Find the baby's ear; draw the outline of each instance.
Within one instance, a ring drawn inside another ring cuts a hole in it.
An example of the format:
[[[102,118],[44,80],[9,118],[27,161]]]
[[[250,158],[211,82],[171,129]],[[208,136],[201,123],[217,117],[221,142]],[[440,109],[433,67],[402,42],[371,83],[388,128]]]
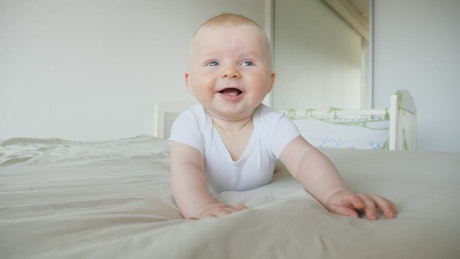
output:
[[[271,91],[273,88],[276,77],[276,75],[274,71],[272,71],[270,77],[270,85],[268,90],[267,93],[271,92]]]
[[[193,96],[193,91],[190,85],[190,76],[189,72],[185,72],[184,75],[185,83],[187,88],[191,93]]]

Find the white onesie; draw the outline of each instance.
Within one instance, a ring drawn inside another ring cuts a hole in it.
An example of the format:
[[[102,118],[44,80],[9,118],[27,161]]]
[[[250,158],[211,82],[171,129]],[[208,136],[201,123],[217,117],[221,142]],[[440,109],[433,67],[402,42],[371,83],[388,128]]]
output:
[[[210,192],[235,191],[242,191],[252,189],[266,184],[270,182],[272,178],[277,160],[285,146],[292,140],[300,134],[295,124],[286,117],[283,113],[277,112],[262,104],[256,108],[253,117],[254,129],[246,149],[240,159],[236,161],[232,159],[210,117],[202,106],[198,104],[193,106],[178,116],[173,125],[169,140],[186,144],[198,150],[204,157],[206,176]]]

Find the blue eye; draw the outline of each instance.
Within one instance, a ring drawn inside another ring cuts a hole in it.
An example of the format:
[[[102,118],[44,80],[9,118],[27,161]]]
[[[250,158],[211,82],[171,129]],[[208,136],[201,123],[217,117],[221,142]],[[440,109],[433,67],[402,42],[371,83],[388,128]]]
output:
[[[243,66],[253,66],[253,63],[250,61],[244,61],[240,64]]]
[[[212,61],[208,63],[208,66],[217,66],[220,64],[216,61]]]

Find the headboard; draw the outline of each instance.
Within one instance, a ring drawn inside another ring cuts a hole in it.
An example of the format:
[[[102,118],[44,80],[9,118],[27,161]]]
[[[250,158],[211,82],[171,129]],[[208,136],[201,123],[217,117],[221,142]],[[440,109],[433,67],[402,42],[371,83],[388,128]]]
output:
[[[177,102],[159,103],[154,106],[154,129],[153,136],[163,139],[168,139],[174,121],[179,114],[194,104],[196,103],[192,101],[185,101],[183,102]]]
[[[328,110],[316,110],[312,109],[298,110],[291,109],[285,112],[288,117],[296,124],[304,137],[317,147],[334,148],[380,149],[399,150],[406,150],[411,151],[415,150],[415,128],[416,111],[413,98],[408,91],[398,90],[395,94],[390,97],[390,102],[388,108],[384,109],[354,110],[341,109],[332,107]]]

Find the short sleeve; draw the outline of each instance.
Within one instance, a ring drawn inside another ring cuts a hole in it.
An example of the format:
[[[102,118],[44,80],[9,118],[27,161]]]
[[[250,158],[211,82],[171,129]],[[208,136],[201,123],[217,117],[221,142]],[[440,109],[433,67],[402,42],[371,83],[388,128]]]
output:
[[[175,120],[172,126],[170,136],[167,142],[177,142],[188,145],[196,149],[204,155],[204,140],[199,128],[200,122],[200,118],[199,114],[196,114],[189,110],[187,110],[179,115]]]
[[[288,118],[283,114],[277,119],[275,124],[274,129],[271,135],[270,148],[277,159],[279,159],[282,152],[288,143],[301,134],[296,125]]]

